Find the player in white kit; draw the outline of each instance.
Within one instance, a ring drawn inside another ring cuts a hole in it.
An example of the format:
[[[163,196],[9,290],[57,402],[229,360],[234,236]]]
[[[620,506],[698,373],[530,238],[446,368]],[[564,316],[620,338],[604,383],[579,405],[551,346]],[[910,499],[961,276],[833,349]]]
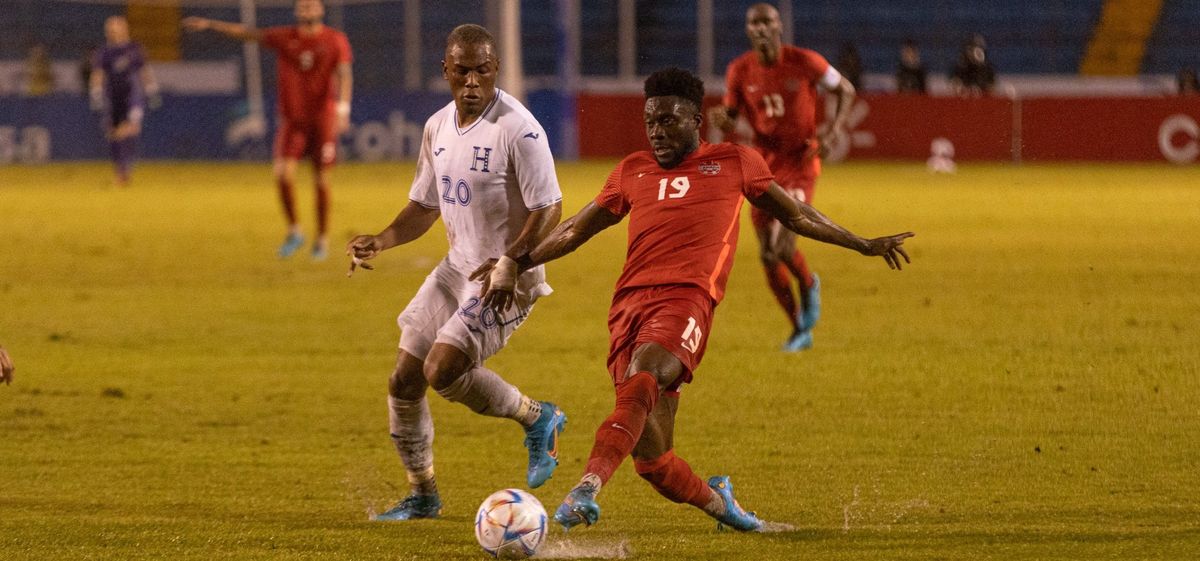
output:
[[[407,473],[412,493],[374,520],[402,520],[437,517],[442,507],[434,476],[432,452],[433,425],[425,395],[429,385],[443,398],[464,404],[479,414],[513,419],[524,425],[529,456],[527,484],[534,489],[547,481],[557,465],[557,439],[565,424],[565,416],[555,404],[533,400],[482,365],[487,358],[500,350],[529,313],[538,298],[551,293],[542,266],[517,274],[516,256],[525,256],[552,231],[561,217],[561,195],[547,138],[541,125],[521,103],[495,86],[499,63],[494,40],[484,27],[469,24],[456,27],[448,37],[443,70],[455,99],[427,121],[409,203],[389,226],[377,235],[357,235],[346,248],[352,258],[351,271],[384,250],[418,239],[441,215],[451,245],[448,256],[437,265],[397,320],[402,330],[397,366],[389,381],[389,429]],[[516,289],[501,313],[480,303],[481,280]],[[491,270],[486,279],[470,277],[480,268]]]

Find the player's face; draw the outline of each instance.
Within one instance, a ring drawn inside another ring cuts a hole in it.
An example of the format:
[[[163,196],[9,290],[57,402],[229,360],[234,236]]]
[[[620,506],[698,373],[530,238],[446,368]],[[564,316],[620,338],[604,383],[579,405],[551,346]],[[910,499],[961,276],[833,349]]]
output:
[[[321,0],[297,0],[294,7],[294,11],[297,22],[304,24],[313,24],[321,21],[324,15],[324,8]]]
[[[747,11],[746,20],[746,32],[753,48],[757,50],[765,50],[781,43],[782,27],[778,12],[775,8],[768,5],[754,5]]]
[[[105,22],[105,32],[106,40],[112,44],[121,44],[129,41],[129,35],[128,24],[124,17],[117,16],[108,18]]]
[[[644,121],[647,135],[654,157],[663,168],[669,169],[674,167],[699,146],[699,128],[702,117],[692,103],[678,96],[660,96],[647,98],[645,106]]]
[[[489,105],[496,95],[495,87],[499,66],[498,60],[491,45],[486,43],[465,45],[455,43],[447,49],[443,67],[444,77],[449,83],[460,117],[469,117],[478,116]]]

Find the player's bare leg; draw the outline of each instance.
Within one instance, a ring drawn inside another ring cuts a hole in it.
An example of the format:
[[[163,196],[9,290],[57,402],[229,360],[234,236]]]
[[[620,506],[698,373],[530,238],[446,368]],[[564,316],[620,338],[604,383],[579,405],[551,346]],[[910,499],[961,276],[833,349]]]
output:
[[[294,189],[295,176],[298,163],[297,159],[277,157],[273,164],[275,178],[282,207],[288,226],[288,231],[284,241],[277,252],[281,258],[289,258],[303,243],[303,236],[299,228],[295,204]]]
[[[489,369],[475,363],[466,353],[451,344],[435,343],[427,356],[424,367],[425,378],[438,394],[450,401],[462,403],[475,412],[483,415],[513,419],[523,426],[526,434],[525,445],[529,452],[527,482],[531,488],[537,488],[550,478],[558,463],[558,436],[565,427],[566,417],[554,403],[535,400],[523,394],[514,386]]]
[[[815,274],[810,274],[803,256],[796,246],[797,235],[782,226],[778,221],[773,219],[765,223],[756,223],[756,231],[760,244],[760,257],[766,272],[769,286],[792,323],[792,332],[782,349],[791,352],[806,350],[812,346],[812,330],[819,315],[819,281]],[[792,277],[799,280],[799,297],[798,301],[792,290]]]
[[[109,136],[111,156],[114,163],[114,179],[113,186],[118,187],[125,187],[130,184],[133,164],[136,153],[137,139],[140,134],[140,123],[133,120],[125,120],[109,130]]]
[[[434,431],[426,395],[428,384],[424,375],[424,364],[422,360],[401,349],[398,355],[396,367],[389,379],[388,388],[389,422],[390,435],[407,473],[407,479],[411,489],[410,494],[390,509],[374,517],[373,520],[390,521],[438,517],[441,511],[441,503],[434,474],[432,446]]]
[[[779,247],[782,241],[782,232],[787,231],[775,219],[764,222],[755,220],[755,231],[760,245],[760,258],[769,288],[792,325],[792,331],[783,348],[788,351],[803,350],[804,346],[803,328],[800,322],[800,307],[792,286],[792,277],[789,269],[781,258]]]
[[[315,203],[317,223],[317,236],[312,247],[311,255],[314,260],[324,260],[328,254],[328,233],[331,199],[331,192],[329,180],[329,170],[327,166],[319,162],[314,164],[315,190]]]

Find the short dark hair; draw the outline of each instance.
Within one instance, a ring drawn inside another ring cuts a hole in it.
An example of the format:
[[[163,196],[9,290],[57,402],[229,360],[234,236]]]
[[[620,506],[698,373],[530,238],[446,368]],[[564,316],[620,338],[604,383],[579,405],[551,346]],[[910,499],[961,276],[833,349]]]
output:
[[[495,52],[496,44],[493,36],[487,29],[479,25],[473,24],[463,24],[454,28],[448,36],[446,46],[447,51],[454,45],[467,46],[485,44],[490,45]]]
[[[665,96],[678,96],[693,103],[698,111],[702,107],[704,92],[703,81],[689,71],[674,67],[657,70],[644,81],[644,93],[646,98]]]

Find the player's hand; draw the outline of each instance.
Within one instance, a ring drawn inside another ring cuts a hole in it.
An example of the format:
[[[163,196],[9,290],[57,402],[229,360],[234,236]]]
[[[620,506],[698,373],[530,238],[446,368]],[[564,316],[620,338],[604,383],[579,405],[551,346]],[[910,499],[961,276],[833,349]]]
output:
[[[843,132],[840,127],[831,127],[818,136],[818,153],[821,158],[826,158],[832,151],[842,138]]]
[[[475,270],[470,276],[470,280],[482,282],[482,286],[480,294],[482,303],[485,307],[490,307],[498,314],[510,309],[515,301],[515,287],[518,274],[518,266],[516,261],[506,256],[496,259],[490,259]]]
[[[6,385],[11,383],[15,369],[14,365],[6,350],[0,345],[0,381],[3,381]]]
[[[865,256],[882,256],[892,270],[902,270],[900,259],[902,257],[905,263],[911,263],[909,256],[902,246],[905,240],[916,235],[909,232],[867,240],[867,246],[860,252]]]
[[[380,253],[383,249],[376,236],[368,235],[359,235],[349,241],[346,247],[346,254],[351,257],[351,261],[347,276],[352,276],[357,266],[367,270],[373,270],[375,267],[366,261],[372,259]]]
[[[201,17],[191,16],[183,19],[182,22],[183,28],[188,31],[203,31],[211,28],[211,20]]]
[[[727,134],[733,130],[734,126],[734,121],[730,116],[727,108],[722,105],[717,105],[709,109],[708,113],[708,117],[710,124]]]

